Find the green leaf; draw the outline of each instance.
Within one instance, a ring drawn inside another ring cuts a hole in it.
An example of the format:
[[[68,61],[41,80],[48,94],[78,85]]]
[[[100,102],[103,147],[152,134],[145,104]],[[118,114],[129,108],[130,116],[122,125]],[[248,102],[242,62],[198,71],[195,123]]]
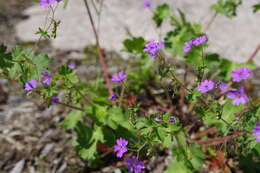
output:
[[[256,112],[255,116],[259,118],[260,120],[260,107],[259,107]]]
[[[121,126],[127,129],[131,129],[131,124],[130,126],[129,120],[127,115],[123,113],[122,109],[119,107],[111,107],[113,108],[109,109],[108,113],[108,117],[107,118],[108,124],[111,128],[116,129],[119,127],[117,126]]]
[[[99,141],[103,143],[105,142],[104,135],[103,134],[103,130],[101,126],[96,126],[93,132],[93,137],[92,135],[93,140]]]
[[[7,47],[3,45],[0,45],[0,68],[5,68],[12,67],[13,65],[12,61],[11,61],[13,58],[10,52],[9,54],[7,51]]]
[[[77,84],[79,81],[79,80],[75,72],[69,74],[65,77],[73,84]]]
[[[253,7],[253,12],[255,13],[260,10],[260,2],[259,4],[255,4]]]
[[[34,56],[32,57],[32,61],[35,65],[40,66],[47,66],[51,64],[51,60],[49,58],[47,54],[39,54],[38,56]]]
[[[235,16],[236,16],[236,11],[238,6],[242,4],[242,0],[218,0],[217,3],[212,5],[211,8],[212,9],[216,11],[216,12],[226,16],[227,17],[231,18]]]
[[[73,70],[69,68],[68,67],[63,65],[64,66],[59,67],[59,71],[58,69],[60,75],[64,75],[64,76],[69,74],[73,72]]]
[[[203,151],[199,145],[195,143],[191,143],[189,147],[189,153],[191,160],[190,160],[192,164],[194,169],[197,170],[200,168],[201,168],[202,165],[205,158],[205,155]]]
[[[201,95],[202,97],[202,93],[197,90],[196,90],[192,92],[191,97],[192,103],[194,104],[198,103],[198,99]]]
[[[157,7],[153,16],[153,19],[157,26],[158,27],[160,27],[164,19],[167,19],[165,18],[170,17],[171,11],[170,7],[166,4],[161,4],[163,5],[160,5]]]
[[[102,128],[103,127],[95,126],[93,130],[84,125],[80,122],[79,122],[76,127],[75,129],[77,134],[77,138],[75,142],[76,148],[77,146],[78,153],[80,156],[81,157],[86,160],[95,160],[97,157],[97,144],[98,142],[102,142],[102,144],[105,140],[104,139]]]
[[[88,127],[81,122],[78,122],[74,127],[74,131],[76,132],[77,136],[76,140],[74,141],[74,145],[80,148],[86,148],[90,147],[93,143],[94,142],[90,139],[92,139],[93,131]]]
[[[111,147],[114,146],[116,139],[116,137],[113,130],[111,130],[111,128],[104,127],[102,128],[104,136],[104,140],[107,145]]]
[[[193,171],[186,167],[186,165],[184,161],[180,161],[176,159],[178,158],[174,157],[170,164],[169,164],[167,168],[164,172],[165,173],[176,173],[174,172],[179,173],[192,173]]]
[[[214,125],[215,127],[216,125],[217,129],[223,133],[227,133],[228,129],[227,125],[222,121],[218,119],[217,115],[215,111],[216,110],[209,110],[203,113],[206,114],[203,117],[203,122],[209,126],[209,127]]]
[[[232,104],[232,100],[228,100],[225,104],[223,108],[222,114],[222,118],[228,122],[229,123],[230,123],[235,119],[235,115],[233,114],[240,112],[244,109],[245,106],[242,104],[241,104],[237,106]]]
[[[9,70],[9,75],[8,73],[9,78],[13,79],[13,78],[21,76],[20,75],[20,69],[21,71],[20,66],[18,63],[15,63],[13,67]]]
[[[142,53],[143,51],[143,50],[145,43],[145,39],[144,41],[143,37],[134,37],[131,39],[127,39],[123,41],[124,46],[128,52],[133,53]]]
[[[107,112],[108,107],[106,106],[102,106],[96,105],[95,108],[95,115],[100,122],[105,123],[106,122]]]
[[[39,27],[35,34],[40,35],[40,37],[49,38],[50,38],[50,35],[47,33],[49,32]]]
[[[65,118],[62,123],[66,129],[74,129],[76,127],[77,123],[82,121],[83,119],[83,113],[82,111],[72,110]]]
[[[94,142],[89,148],[83,148],[79,150],[79,154],[81,157],[82,158],[85,160],[92,160],[96,159],[97,145],[96,147],[97,143],[98,142]]]
[[[15,60],[19,60],[23,58],[24,56],[24,54],[21,48],[21,47],[16,45],[16,47],[15,45],[12,49],[12,55]]]

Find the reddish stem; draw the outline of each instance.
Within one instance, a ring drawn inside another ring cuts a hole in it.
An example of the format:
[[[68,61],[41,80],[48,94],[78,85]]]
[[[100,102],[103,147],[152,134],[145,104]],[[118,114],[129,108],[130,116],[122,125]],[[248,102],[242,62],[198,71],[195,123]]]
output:
[[[197,143],[203,145],[213,145],[221,143],[224,143],[231,139],[235,138],[240,134],[241,136],[241,132],[236,132],[234,135],[221,137],[207,139],[203,140],[195,141]]]
[[[195,135],[194,139],[198,139],[208,134],[212,134],[216,132],[217,132],[217,128],[215,127],[211,127],[213,128],[206,129],[206,130]]]
[[[95,38],[96,42],[97,50],[98,50],[99,62],[101,69],[102,74],[105,80],[106,84],[108,87],[108,91],[111,97],[113,94],[113,88],[110,80],[109,75],[107,68],[107,64],[106,64],[104,56],[102,52],[102,49],[100,47],[99,40],[96,28],[95,27],[94,21],[88,4],[87,0],[84,0],[85,6],[87,10],[87,11],[90,21]]]
[[[255,49],[254,51],[249,58],[248,57],[247,63],[252,60],[253,60],[253,59],[257,54],[260,49],[260,43]]]

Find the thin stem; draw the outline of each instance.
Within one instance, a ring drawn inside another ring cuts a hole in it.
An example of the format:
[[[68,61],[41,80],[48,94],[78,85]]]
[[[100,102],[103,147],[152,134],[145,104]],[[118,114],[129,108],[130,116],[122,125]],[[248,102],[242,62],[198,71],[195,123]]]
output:
[[[222,120],[225,124],[231,128],[232,128],[231,124],[226,121],[226,120],[221,117],[220,116],[220,120]]]
[[[81,93],[81,92],[76,85],[74,88],[83,98],[86,102],[91,104],[92,102],[88,97]]]
[[[85,110],[82,108],[71,105],[64,103],[60,102],[56,103],[59,104],[63,106],[71,108],[76,110],[83,111]]]
[[[248,64],[249,61],[253,60],[253,59],[257,54],[260,49],[260,43],[255,49],[248,59],[247,62]]]
[[[141,152],[142,148],[144,148],[147,143],[146,141],[138,150],[137,153],[137,158],[139,158],[140,150]]]
[[[119,103],[120,108],[121,107],[123,100],[124,93],[126,88],[124,84],[123,85],[122,90],[120,94]]]
[[[57,8],[59,5],[59,3],[57,3],[57,4],[54,9],[51,5],[50,9],[51,9],[50,11],[47,15],[46,20],[45,18],[44,31],[45,29],[48,33],[48,31],[51,27],[53,23],[55,20],[54,21],[55,16],[55,12]],[[43,36],[41,35],[39,39],[37,41],[34,46],[34,48],[36,51],[39,47],[38,46]],[[50,19],[51,21],[47,27],[47,20],[50,12],[51,12],[51,15]]]
[[[108,70],[107,69],[107,65],[105,61],[105,59],[102,52],[101,47],[100,49],[99,38],[97,32],[92,15],[88,4],[87,0],[83,0],[87,11],[92,28],[95,38],[96,42],[96,44],[98,52],[99,59],[99,63],[101,67],[102,74],[106,82],[106,84],[108,87],[108,91],[111,97],[113,94],[113,88],[111,82],[109,78]]]
[[[178,82],[183,88],[189,92],[192,92],[192,90],[188,89],[175,75],[172,71],[170,72],[174,80]]]
[[[203,48],[202,49],[202,73],[201,80],[205,79],[204,78],[205,68],[205,60]],[[201,82],[201,81],[200,80],[200,82]]]
[[[212,17],[211,17],[210,21],[206,24],[205,31],[206,33],[208,30],[215,20],[217,16],[217,12],[216,11]]]

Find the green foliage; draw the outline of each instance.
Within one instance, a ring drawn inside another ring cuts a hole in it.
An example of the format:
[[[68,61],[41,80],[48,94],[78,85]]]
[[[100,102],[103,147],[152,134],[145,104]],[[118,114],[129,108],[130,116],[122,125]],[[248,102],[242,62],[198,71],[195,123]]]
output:
[[[253,12],[255,13],[259,11],[260,9],[260,3],[256,4],[253,6]]]
[[[202,165],[205,158],[205,154],[204,153],[198,144],[195,143],[187,144],[185,138],[186,138],[184,133],[181,132],[175,135],[176,141],[176,147],[174,147],[172,151],[174,156],[175,156],[172,161],[167,168],[167,171],[166,169],[165,173],[169,173],[177,171],[181,173],[191,173],[199,169]]]
[[[3,68],[10,79],[17,79],[19,78],[22,83],[24,83],[31,79],[38,79],[40,74],[43,72],[47,71],[44,67],[48,66],[51,62],[50,58],[46,54],[42,54],[36,55],[32,49],[28,49],[22,50],[21,47],[17,46],[13,47],[12,52],[8,53],[5,46],[1,46],[0,49],[0,58],[1,56],[0,68]]]
[[[142,87],[149,82],[151,82],[158,79],[154,69],[155,68],[155,64],[153,60],[152,60],[148,57],[144,57],[144,58],[139,60],[139,62],[134,62],[135,66],[136,67],[132,69],[132,72],[128,73],[128,83],[127,87],[131,90],[137,92],[138,92],[143,89],[142,88]]]
[[[182,173],[192,173],[193,171],[186,166],[185,161],[180,161],[179,159],[179,162],[175,156],[169,164],[167,168],[164,173],[171,173],[175,172]]]
[[[257,68],[253,61],[250,61],[245,64],[244,63],[238,64],[240,63],[233,62],[227,59],[222,57],[218,54],[215,53],[205,54],[205,63],[207,71],[206,72],[211,72],[213,77],[218,76],[220,80],[222,80],[226,81],[231,79],[230,75],[234,70],[239,68],[246,67],[253,69]]]
[[[77,149],[78,154],[84,159],[92,161],[96,159],[97,157],[97,143],[100,142],[104,142],[103,134],[102,132],[102,128],[97,126],[93,129],[91,129],[85,125],[81,124],[83,123],[78,123],[76,127],[75,126],[75,131],[77,134],[77,138],[74,142],[74,145]]]
[[[72,110],[65,118],[62,123],[65,128],[67,129],[71,129],[71,130],[75,128],[76,127],[78,123],[83,121],[83,112],[81,111]]]
[[[170,114],[166,113],[167,114],[162,115],[162,122],[159,122],[159,123],[154,120],[155,119],[155,115],[152,115],[149,119],[141,118],[138,119],[136,124],[135,126],[140,133],[140,136],[143,140],[148,142],[148,145],[155,146],[153,145],[158,145],[162,147],[171,147],[174,139],[172,136],[172,133],[180,130],[181,128],[180,122],[179,121],[177,117],[175,123],[171,123],[169,122]]]
[[[212,5],[211,8],[217,13],[219,13],[226,16],[227,17],[231,18],[236,16],[236,11],[238,6],[242,4],[242,0],[217,0],[217,3]]]
[[[38,54],[40,55],[30,57],[32,61],[32,63],[36,65],[37,66],[41,67],[42,66],[46,66],[50,65],[51,62],[49,57],[47,56],[49,55],[43,54]]]
[[[51,37],[48,32],[48,31],[45,30],[39,27],[35,34],[40,35],[40,37],[47,38],[51,38]]]
[[[175,56],[179,55],[180,56],[184,57],[187,63],[190,64],[195,65],[195,68],[202,65],[202,53],[201,55],[202,48],[201,46],[197,48],[198,47],[193,47],[191,51],[187,54],[184,54],[183,49],[184,44],[185,42],[193,39],[198,36],[203,35],[201,31],[201,26],[197,24],[192,24],[186,20],[185,14],[179,9],[178,10],[178,15],[173,15],[169,18],[171,18],[171,24],[175,29],[171,31],[170,31],[166,34],[165,41],[166,49],[167,49]]]
[[[128,52],[133,53],[142,53],[143,51],[144,46],[145,44],[145,40],[141,37],[134,37],[131,39],[127,39],[123,41],[124,46]]]
[[[160,27],[163,21],[164,20],[170,16],[171,12],[171,10],[169,6],[167,5],[169,4],[161,4],[163,5],[159,5],[156,9],[153,16],[153,19],[157,26],[158,27]]]
[[[11,53],[8,53],[7,51],[7,47],[3,45],[0,45],[0,68],[9,68],[13,66]]]
[[[60,23],[60,21],[57,21],[53,19],[52,20],[48,29],[44,29],[40,27],[38,29],[35,34],[36,34],[43,38],[50,39],[52,38],[55,39],[57,35],[57,30]],[[51,28],[51,31],[49,31],[49,28]]]

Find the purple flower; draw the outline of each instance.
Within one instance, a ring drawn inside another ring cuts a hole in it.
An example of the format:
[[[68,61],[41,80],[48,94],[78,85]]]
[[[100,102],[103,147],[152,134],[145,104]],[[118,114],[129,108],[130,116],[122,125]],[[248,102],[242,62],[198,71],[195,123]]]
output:
[[[228,91],[228,87],[227,83],[221,82],[219,82],[216,86],[216,88],[220,89],[221,92],[224,93]]]
[[[145,166],[144,164],[141,160],[140,162],[137,157],[133,156],[134,157],[129,157],[125,159],[126,167],[130,172],[139,173],[143,172],[142,171],[143,168],[144,170]]]
[[[184,53],[188,53],[190,51],[192,44],[192,39],[191,41],[185,42],[183,49]]]
[[[257,123],[255,128],[253,128],[253,136],[255,136],[256,137],[256,141],[259,142],[260,142],[260,122]]]
[[[143,51],[147,53],[151,54],[150,58],[153,59],[158,55],[158,51],[164,47],[164,43],[162,42],[157,42],[153,40],[152,40],[148,42],[147,42]]]
[[[175,117],[173,116],[172,115],[169,119],[169,123],[175,123],[176,121]]]
[[[118,99],[118,97],[114,92],[113,94],[110,98],[109,96],[109,100],[114,101]]]
[[[114,152],[118,154],[115,155],[119,158],[122,158],[124,153],[128,151],[127,147],[126,146],[128,145],[128,141],[122,138],[120,138],[116,140],[116,144],[117,143],[114,147]]]
[[[200,36],[184,43],[184,45],[183,49],[184,53],[188,53],[191,49],[192,45],[196,46],[197,47],[202,44],[206,42],[208,40],[207,36],[203,35],[204,36]]]
[[[147,8],[151,6],[152,4],[152,0],[145,0],[142,5],[142,8]]]
[[[157,116],[155,119],[156,122],[161,122],[162,118],[161,116]]]
[[[111,79],[114,83],[115,82],[119,83],[123,81],[126,77],[126,74],[123,72],[118,72],[118,74],[113,75]]]
[[[196,38],[195,39],[193,42],[193,43],[195,46],[199,46],[199,45],[204,43],[208,40],[207,36],[203,35],[204,36],[200,36]]]
[[[198,87],[198,90],[202,93],[206,93],[211,90],[214,89],[214,82],[210,80],[205,80],[202,82],[201,83]]]
[[[76,69],[76,65],[74,64],[70,64],[67,66],[71,69]]]
[[[240,103],[244,104],[248,102],[248,97],[244,90],[244,88],[242,85],[239,90],[237,89],[235,89],[228,91],[227,97],[231,99],[233,99],[232,104],[235,105],[239,105]]]
[[[240,68],[235,70],[231,73],[231,77],[232,77],[234,82],[239,82],[248,78],[251,76],[251,71],[253,71],[249,68],[245,67],[246,68]]]
[[[60,0],[40,0],[40,3],[39,1],[40,6],[45,7],[43,8],[48,8],[49,7],[56,2],[62,1]]]
[[[42,83],[48,86],[51,84],[52,76],[52,75],[47,72],[45,72],[41,74],[41,76],[43,79]]]
[[[59,98],[55,97],[52,97],[51,100],[52,104],[57,104],[59,102]]]
[[[27,91],[29,91],[37,87],[38,81],[36,80],[31,80],[26,83],[25,84],[24,90]]]

